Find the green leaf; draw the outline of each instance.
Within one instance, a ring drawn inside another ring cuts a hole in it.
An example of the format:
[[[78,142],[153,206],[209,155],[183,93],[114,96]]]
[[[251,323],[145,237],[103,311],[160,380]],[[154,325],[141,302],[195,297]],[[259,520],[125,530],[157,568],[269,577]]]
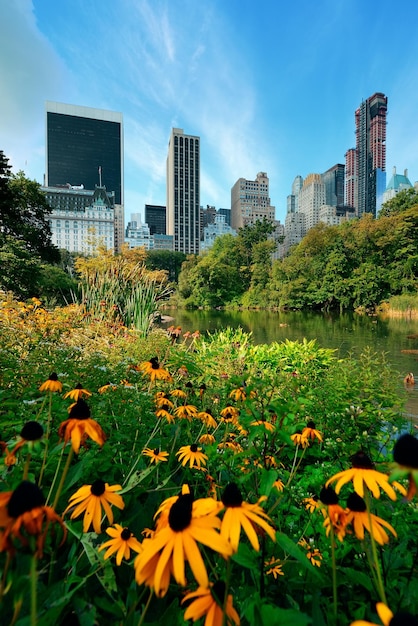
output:
[[[317,568],[314,567],[306,556],[306,553],[301,549],[285,534],[280,532],[276,532],[276,541],[279,546],[287,553],[294,558],[303,565],[303,567],[313,574],[317,577],[321,577],[321,575]]]
[[[258,556],[256,552],[248,547],[246,544],[240,543],[237,553],[232,556],[232,560],[238,564],[246,568],[253,570],[258,569],[259,565],[258,560]]]
[[[260,494],[267,497],[270,495],[273,485],[273,484],[277,478],[277,470],[273,469],[268,470],[264,469],[261,477],[260,486]]]
[[[305,614],[291,609],[283,609],[270,605],[264,604],[261,608],[262,626],[270,626],[273,624],[280,624],[280,626],[305,626],[311,623],[311,618]]]
[[[155,467],[151,466],[141,471],[137,471],[132,474],[129,479],[127,483],[119,493],[119,494],[123,494],[128,492],[133,489],[137,486],[155,470]]]

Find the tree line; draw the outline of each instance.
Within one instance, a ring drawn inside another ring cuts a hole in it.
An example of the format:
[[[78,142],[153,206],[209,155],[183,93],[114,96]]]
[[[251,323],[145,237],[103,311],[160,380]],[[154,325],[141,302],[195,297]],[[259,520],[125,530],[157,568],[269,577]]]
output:
[[[260,222],[239,230],[237,237],[226,235],[217,239],[209,252],[197,257],[189,257],[182,267],[178,286],[179,302],[185,306],[222,307],[235,306],[284,309],[347,310],[361,308],[371,309],[393,296],[404,294],[416,294],[418,281],[418,192],[415,188],[403,191],[384,205],[376,220],[368,213],[360,219],[350,220],[338,226],[329,226],[319,222],[283,259],[273,260],[271,254],[275,247],[267,223]]]

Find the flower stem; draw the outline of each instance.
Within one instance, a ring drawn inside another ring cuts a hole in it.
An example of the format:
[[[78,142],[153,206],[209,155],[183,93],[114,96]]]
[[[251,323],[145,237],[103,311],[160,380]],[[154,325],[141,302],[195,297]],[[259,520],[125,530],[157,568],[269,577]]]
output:
[[[38,486],[41,487],[44,471],[45,471],[46,461],[48,454],[49,441],[51,428],[52,414],[52,393],[50,390],[49,395],[48,417],[47,422],[47,431],[45,437],[45,446],[41,468],[38,482]]]
[[[373,534],[373,527],[371,518],[370,503],[370,496],[368,490],[369,489],[365,489],[365,496],[364,498],[366,505],[369,523],[371,544],[373,561],[374,561],[374,568],[376,573],[378,586],[377,590],[379,594],[380,598],[383,603],[387,605],[387,603],[384,586],[382,578],[381,569],[378,557],[376,543]]]
[[[36,553],[31,556],[30,579],[30,626],[36,626],[38,622],[37,621],[37,559]]]
[[[335,537],[333,524],[330,518],[330,530],[331,544],[332,566],[332,573],[333,595],[333,609],[334,623],[337,624],[338,616],[338,609],[337,586],[336,566],[335,547]]]
[[[52,509],[53,508],[55,510],[58,503],[59,498],[61,494],[62,490],[70,465],[73,455],[73,448],[71,447],[68,455],[66,463],[64,467],[63,471],[54,500]]]
[[[153,597],[153,589],[150,589],[150,593],[146,604],[143,611],[140,619],[137,625],[138,626],[142,626],[142,625],[144,622],[145,617],[150,605],[152,597]]]

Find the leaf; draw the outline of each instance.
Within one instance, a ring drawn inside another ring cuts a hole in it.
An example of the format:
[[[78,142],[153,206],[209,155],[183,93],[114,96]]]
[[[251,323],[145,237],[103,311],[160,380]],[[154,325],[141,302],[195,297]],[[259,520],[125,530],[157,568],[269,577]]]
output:
[[[277,470],[273,469],[266,470],[264,469],[261,477],[260,486],[260,495],[268,497],[270,494],[274,483],[277,478]]]
[[[344,574],[344,578],[350,582],[355,585],[361,585],[366,589],[371,592],[373,589],[373,585],[370,577],[362,572],[351,568],[340,568],[339,571]],[[338,579],[338,571],[337,573],[337,581]]]
[[[151,466],[141,471],[137,471],[132,474],[129,479],[127,483],[122,490],[117,493],[121,494],[126,493],[131,490],[137,486],[156,469]]]
[[[232,560],[238,564],[246,568],[251,570],[258,569],[259,566],[257,553],[249,548],[246,544],[240,543],[237,553],[232,556]]]
[[[294,558],[303,565],[303,567],[313,574],[317,577],[321,577],[319,570],[312,565],[307,557],[305,552],[301,549],[285,534],[280,532],[276,532],[276,541],[279,546],[287,553]]]
[[[291,609],[283,609],[270,605],[264,604],[261,608],[262,625],[269,626],[273,624],[280,624],[280,626],[305,626],[311,623],[311,618],[305,614]]]

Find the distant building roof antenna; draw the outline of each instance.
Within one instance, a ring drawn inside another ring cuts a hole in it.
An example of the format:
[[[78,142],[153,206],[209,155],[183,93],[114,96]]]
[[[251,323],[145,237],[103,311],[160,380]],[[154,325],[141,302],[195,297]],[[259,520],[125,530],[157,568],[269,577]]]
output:
[[[99,177],[99,187],[102,187],[102,170],[101,166],[98,167]]]

